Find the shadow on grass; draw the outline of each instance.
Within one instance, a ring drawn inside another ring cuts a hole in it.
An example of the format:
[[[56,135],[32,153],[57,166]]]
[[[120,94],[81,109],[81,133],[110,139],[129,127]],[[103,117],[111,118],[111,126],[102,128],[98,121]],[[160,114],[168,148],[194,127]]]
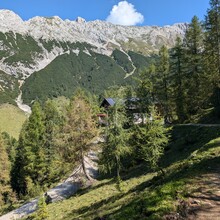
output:
[[[208,150],[213,148],[220,147],[220,139],[219,139],[217,140],[216,140],[212,143],[207,144],[201,147],[198,151],[198,153],[200,153],[208,151]]]
[[[145,163],[143,163],[135,167],[128,169],[130,170],[125,170],[121,172],[121,177],[123,181],[124,181],[128,180],[132,178],[137,178],[143,175],[145,175],[149,173],[150,171],[149,166]],[[84,194],[91,190],[94,190],[113,183],[116,183],[116,180],[114,175],[106,175],[106,178],[112,178],[104,182],[95,184],[88,187],[82,188],[78,190],[76,195],[79,196]],[[101,180],[104,178],[102,177],[99,179],[97,180]],[[72,198],[71,196],[70,198]]]
[[[171,133],[171,144],[165,149],[165,153],[163,157],[161,159],[160,164],[162,168],[166,168],[167,167],[173,163],[183,160],[187,158],[195,151],[204,148],[204,150],[208,150],[207,149],[215,146],[207,145],[207,143],[213,139],[214,139],[220,136],[220,128],[218,127],[205,127],[185,126],[178,126],[174,127]]]
[[[133,201],[134,200],[139,197],[139,192],[140,194],[144,190],[152,185],[151,179],[149,180],[144,182],[131,189],[125,193],[119,191],[118,194],[112,196],[108,198],[94,203],[88,206],[85,206],[66,215],[64,219],[108,219],[107,216],[112,215],[115,211],[113,210],[118,209],[119,209],[120,206],[124,206],[124,202],[128,203]],[[102,214],[103,210],[107,210],[108,213],[111,213],[105,216]],[[131,195],[132,194],[133,195],[128,198],[127,198],[122,201],[118,202],[121,198],[122,199],[127,196]]]
[[[218,147],[220,142],[216,141],[209,143],[209,141],[220,136],[220,128],[215,127],[211,128],[203,127],[179,127],[173,129],[172,136],[173,142],[169,147],[161,161],[165,170],[171,164],[179,161],[180,163],[174,170],[170,170],[165,176],[159,175],[134,187],[125,193],[122,192],[100,201],[94,201],[91,205],[85,206],[66,214],[65,219],[94,219],[98,220],[111,219],[117,220],[118,219],[153,219],[157,215],[161,216],[172,211],[172,206],[180,194],[187,196],[187,189],[185,193],[186,184],[197,175],[208,173],[216,169],[217,165],[219,168],[220,160],[220,156],[215,154],[208,154],[201,158],[197,158],[184,161],[186,159],[196,150],[200,153],[204,152],[212,148]],[[123,179],[126,180],[146,174],[145,165],[142,165],[123,174]],[[110,180],[87,189],[83,190],[77,194],[81,195],[85,193],[89,190],[96,189],[114,182],[114,178]],[[168,206],[159,206],[163,202]],[[177,131],[182,128],[182,131]],[[167,188],[165,191],[163,187]]]
[[[72,197],[76,196],[79,196],[84,194],[90,191],[90,190],[94,190],[102,187],[106,185],[108,185],[114,183],[115,181],[114,179],[110,179],[104,182],[100,183],[99,183],[95,185],[93,185],[83,188],[79,189],[75,195]],[[73,197],[68,198],[70,199]]]
[[[172,208],[172,203],[178,199],[179,194],[179,190],[184,192],[185,183],[196,176],[195,175],[199,175],[204,174],[216,169],[216,165],[220,163],[220,156],[212,158],[205,158],[205,159],[193,164],[186,164],[181,167],[177,170],[169,174],[165,177],[157,176],[152,179],[142,183],[128,191],[128,192],[124,194],[120,194],[94,204],[91,206],[87,207],[77,210],[77,214],[81,215],[82,219],[88,219],[92,216],[95,216],[90,219],[115,219],[154,219],[156,215],[161,215],[169,213],[169,211],[173,211],[168,207],[171,206]],[[127,201],[126,199],[126,204],[120,204],[116,202],[129,194],[135,195]],[[105,209],[108,209],[108,214],[104,214],[102,217],[100,213]],[[159,206],[163,202],[167,202],[167,206]],[[172,198],[172,202],[170,203],[166,201]],[[73,214],[76,216],[76,213],[71,213]],[[145,190],[145,193],[142,192]],[[71,214],[68,216],[71,217]],[[71,218],[76,219],[78,218]]]
[[[198,175],[204,174],[214,170],[216,170],[216,166],[218,163],[218,170],[220,167],[220,156],[213,158],[209,158],[202,160],[198,163],[187,167],[182,167],[181,169],[171,173],[164,178],[161,176],[157,176],[152,179],[150,185],[146,184],[140,184],[145,187],[150,187],[148,193],[143,194],[139,197],[134,198],[133,200],[124,205],[118,210],[105,217],[104,219],[154,219],[158,219],[162,216],[169,213],[172,209],[169,210],[169,206],[171,207],[178,199],[179,193],[185,193],[185,184],[190,178],[194,178],[195,174]],[[219,197],[212,195],[214,201],[219,201]],[[161,202],[167,204],[167,206],[161,206]],[[172,202],[166,202],[171,198],[172,198]],[[180,189],[183,192],[179,192]],[[110,216],[113,218],[108,218]]]

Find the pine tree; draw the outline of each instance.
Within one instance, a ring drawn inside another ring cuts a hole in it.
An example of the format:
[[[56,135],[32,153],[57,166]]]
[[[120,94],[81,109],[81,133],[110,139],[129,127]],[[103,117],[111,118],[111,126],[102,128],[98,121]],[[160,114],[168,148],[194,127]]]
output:
[[[59,179],[61,168],[61,164],[58,149],[57,143],[56,142],[58,134],[60,130],[60,128],[63,123],[63,119],[59,113],[57,108],[52,100],[48,100],[45,104],[43,109],[44,113],[44,121],[45,131],[43,136],[44,140],[43,147],[45,153],[46,173],[45,172],[46,177],[46,181],[48,185],[53,182],[57,179]]]
[[[208,86],[212,88],[214,88],[213,89],[215,93],[214,105],[219,107],[220,103],[220,1],[218,0],[210,0],[210,9],[208,9],[206,18],[205,19],[205,57],[206,69],[206,73],[211,82]]]
[[[172,91],[172,99],[175,104],[176,108],[175,107],[178,120],[181,124],[182,123],[187,119],[186,106],[186,77],[187,79],[185,67],[184,65],[186,61],[185,58],[185,52],[182,41],[178,36],[174,48],[171,49],[170,62],[170,71],[172,75],[172,85],[171,83]]]
[[[9,204],[11,204],[14,200],[15,202],[15,196],[12,191],[10,184],[10,173],[11,165],[9,159],[8,153],[7,152],[6,145],[3,139],[1,133],[0,136],[0,214],[2,210],[1,209],[4,205]]]
[[[16,156],[14,165],[12,171],[12,184],[13,188],[19,195],[23,194],[24,195],[28,194],[32,196],[38,193],[39,186],[43,186],[46,177],[45,175],[46,171],[45,154],[43,146],[44,144],[44,137],[45,127],[43,121],[44,116],[43,115],[42,109],[39,103],[35,102],[32,108],[32,113],[29,118],[29,119],[24,125],[19,138],[19,142],[16,151]]]
[[[122,167],[121,159],[126,156],[127,156],[130,151],[130,149],[128,145],[129,134],[128,129],[124,129],[124,126],[126,122],[126,117],[124,108],[118,103],[117,102],[114,106],[109,109],[108,116],[108,125],[106,128],[106,141],[103,146],[102,152],[100,156],[100,160],[99,162],[100,166],[100,170],[104,173],[112,173],[116,175],[116,176],[119,183],[121,176],[120,178],[121,165]]]
[[[185,68],[187,84],[187,87],[184,88],[187,93],[187,111],[189,115],[193,115],[197,114],[199,110],[203,107],[204,99],[207,95],[206,91],[207,91],[205,83],[208,83],[204,77],[203,62],[203,54],[204,46],[203,42],[204,36],[201,23],[198,18],[199,17],[193,16],[192,20],[187,29],[184,42],[185,52],[185,58],[186,56],[185,62],[186,68]]]
[[[158,99],[163,107],[163,112],[165,123],[168,123],[172,121],[172,113],[170,107],[170,69],[169,56],[168,49],[165,47],[167,46],[162,46],[159,52],[159,61],[157,65],[158,67],[156,71],[157,77],[156,75],[157,80],[156,85],[157,83],[156,90],[157,91],[156,95]]]

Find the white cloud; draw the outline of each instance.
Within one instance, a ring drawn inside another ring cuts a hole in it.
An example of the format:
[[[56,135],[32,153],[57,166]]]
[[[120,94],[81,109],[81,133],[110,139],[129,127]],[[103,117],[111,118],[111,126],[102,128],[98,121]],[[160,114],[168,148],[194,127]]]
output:
[[[114,5],[109,15],[106,20],[114,24],[125,25],[135,25],[144,21],[144,17],[141,13],[137,12],[133,5],[132,4],[127,2],[128,1],[122,1],[117,4],[119,5]]]

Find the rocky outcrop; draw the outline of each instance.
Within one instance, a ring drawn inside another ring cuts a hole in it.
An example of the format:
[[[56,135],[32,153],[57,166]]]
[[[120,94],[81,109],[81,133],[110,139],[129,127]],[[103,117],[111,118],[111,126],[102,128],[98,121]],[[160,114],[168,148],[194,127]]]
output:
[[[67,20],[63,20],[57,16],[51,17],[35,17],[27,21],[23,21],[20,17],[13,12],[8,10],[0,10],[0,33],[5,34],[11,32],[15,34],[12,36],[14,42],[10,42],[7,43],[0,40],[0,51],[5,51],[6,55],[0,58],[0,69],[9,74],[17,76],[19,73],[26,77],[27,77],[34,72],[46,67],[50,62],[63,53],[74,52],[74,50],[70,48],[64,48],[60,45],[65,42],[73,43],[76,42],[85,42],[93,47],[93,50],[99,53],[110,56],[115,47],[126,51],[130,50],[139,51],[139,52],[149,54],[157,50],[164,44],[170,47],[174,45],[176,37],[184,35],[187,25],[185,24],[175,24],[171,26],[157,27],[159,26],[143,26],[145,27],[115,25],[107,22],[98,20],[87,22],[83,18],[79,17],[74,21]],[[10,57],[19,52],[15,52],[20,48],[15,48],[17,35],[16,34],[20,34],[24,38],[31,37],[36,41],[40,49],[36,51],[33,50],[31,63],[29,62],[25,62],[17,57],[13,63],[6,62],[5,59]],[[42,42],[49,43],[52,48],[48,49]],[[50,42],[56,42],[56,46]]]

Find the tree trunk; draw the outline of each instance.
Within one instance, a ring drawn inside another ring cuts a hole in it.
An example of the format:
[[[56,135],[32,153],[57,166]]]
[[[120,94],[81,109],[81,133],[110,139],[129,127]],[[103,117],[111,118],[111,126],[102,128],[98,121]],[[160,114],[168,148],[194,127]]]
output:
[[[119,159],[116,155],[116,168],[117,178],[120,179],[120,168]]]

